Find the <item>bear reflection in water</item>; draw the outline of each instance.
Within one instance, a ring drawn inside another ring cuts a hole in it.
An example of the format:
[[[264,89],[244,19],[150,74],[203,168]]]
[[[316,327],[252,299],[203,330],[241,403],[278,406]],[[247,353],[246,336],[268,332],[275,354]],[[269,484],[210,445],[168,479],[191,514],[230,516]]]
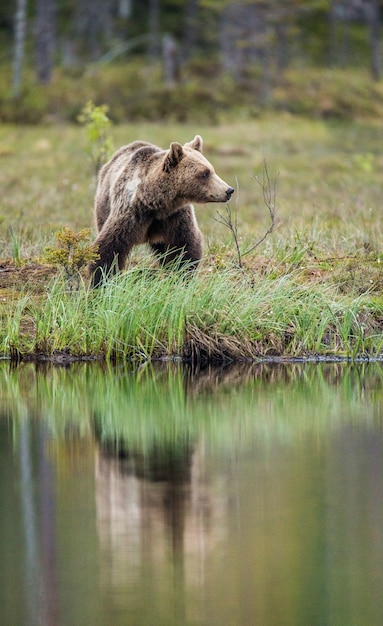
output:
[[[100,445],[96,463],[96,489],[97,521],[102,554],[108,566],[104,570],[106,586],[113,580],[119,583],[141,577],[140,572],[147,562],[151,563],[152,572],[170,563],[177,568],[179,583],[186,577],[190,583],[198,584],[202,565],[208,555],[226,536],[228,502],[226,493],[221,481],[207,477],[203,441],[195,446],[185,442],[178,445],[154,446],[144,454],[130,449],[123,442],[109,443]]]
[[[103,473],[102,480],[108,496],[108,501],[113,503],[113,514],[117,514],[119,525],[125,515],[134,508],[135,514],[131,520],[125,519],[126,531],[133,520],[142,522],[145,515],[146,525],[150,520],[165,523],[165,533],[171,537],[174,549],[182,543],[186,502],[190,498],[192,450],[187,444],[177,448],[161,448],[154,446],[149,453],[144,455],[136,452],[130,451],[121,443],[114,444],[108,443],[102,446],[98,469]],[[110,513],[104,510],[108,517]],[[139,513],[140,508],[142,517]]]

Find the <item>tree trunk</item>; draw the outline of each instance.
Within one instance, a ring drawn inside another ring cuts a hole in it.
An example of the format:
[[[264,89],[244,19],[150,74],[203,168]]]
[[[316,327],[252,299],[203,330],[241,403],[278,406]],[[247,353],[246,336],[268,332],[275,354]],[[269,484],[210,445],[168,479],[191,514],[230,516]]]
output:
[[[234,3],[229,3],[221,13],[221,22],[219,30],[221,51],[222,67],[223,71],[228,73],[235,77],[236,81],[240,82],[243,76],[245,61],[245,48],[247,44],[244,33],[244,21],[247,25],[247,20],[243,19],[243,7]]]
[[[160,4],[159,0],[149,0],[149,32],[150,36],[149,49],[149,56],[152,61],[156,61],[158,58],[160,50]]]
[[[335,3],[334,0],[330,1],[330,7],[328,15],[328,55],[327,62],[330,67],[336,66],[336,55],[337,23]]]
[[[38,81],[43,84],[47,84],[50,82],[53,68],[53,57],[55,46],[55,0],[37,0],[36,11],[36,69]]]
[[[275,25],[276,48],[276,52],[277,68],[279,72],[283,72],[287,68],[289,64],[289,56],[290,50],[286,31],[287,29],[286,24],[280,22]]]
[[[184,60],[188,60],[192,56],[195,49],[197,38],[197,17],[199,5],[199,0],[187,0],[185,12],[185,18],[183,42],[182,51],[182,56]]]
[[[79,53],[92,61],[97,61],[101,55],[112,36],[113,30],[111,18],[111,0],[77,0],[75,5],[76,9],[75,14],[75,40],[81,44],[78,47]],[[127,5],[128,10],[130,5]]]
[[[370,35],[371,55],[371,72],[374,80],[379,80],[381,77],[381,62],[380,39],[380,5],[379,0],[370,0],[365,3],[364,10],[366,21],[368,25]]]
[[[130,0],[119,0],[118,3],[118,17],[122,19],[126,19],[130,16],[132,8],[132,1]]]
[[[178,49],[175,40],[169,35],[165,35],[163,38],[163,52],[164,74],[165,85],[169,88],[173,88],[177,84],[179,77]]]
[[[350,25],[355,15],[355,11],[353,6],[342,1],[336,0],[332,0],[330,7],[328,20],[329,22],[329,33],[328,62],[329,66],[337,66],[346,67],[349,63],[351,44],[351,29]]]
[[[15,25],[13,67],[13,76],[12,93],[13,97],[17,97],[20,95],[22,79],[22,69],[24,54],[26,19],[26,0],[17,0],[17,5],[15,17]]]

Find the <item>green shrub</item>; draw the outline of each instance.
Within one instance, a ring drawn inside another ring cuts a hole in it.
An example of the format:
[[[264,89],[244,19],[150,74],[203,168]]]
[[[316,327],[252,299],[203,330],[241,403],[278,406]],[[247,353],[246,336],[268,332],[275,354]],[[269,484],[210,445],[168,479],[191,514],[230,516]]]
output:
[[[113,146],[110,134],[111,122],[107,114],[109,108],[105,105],[96,106],[92,101],[88,101],[78,117],[78,121],[83,124],[87,132],[88,146],[88,153],[90,158],[96,175],[103,164],[109,160],[113,152]]]
[[[56,233],[56,247],[49,246],[45,248],[43,255],[46,261],[56,267],[63,270],[65,275],[66,280],[71,288],[74,284],[78,288],[79,280],[79,274],[82,268],[97,258],[97,253],[94,247],[89,242],[91,229],[84,229],[77,233],[65,227]]]

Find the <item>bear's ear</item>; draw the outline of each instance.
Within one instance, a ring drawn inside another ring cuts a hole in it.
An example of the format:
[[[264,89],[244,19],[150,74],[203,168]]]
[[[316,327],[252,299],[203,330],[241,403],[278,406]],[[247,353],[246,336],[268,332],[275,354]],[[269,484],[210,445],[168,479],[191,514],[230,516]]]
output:
[[[176,167],[183,157],[184,156],[183,147],[180,143],[176,142],[172,142],[168,151],[165,157],[163,168],[164,172],[169,172],[170,169]]]
[[[192,141],[188,143],[185,144],[185,146],[189,147],[202,153],[203,141],[201,136],[200,135],[196,135]]]

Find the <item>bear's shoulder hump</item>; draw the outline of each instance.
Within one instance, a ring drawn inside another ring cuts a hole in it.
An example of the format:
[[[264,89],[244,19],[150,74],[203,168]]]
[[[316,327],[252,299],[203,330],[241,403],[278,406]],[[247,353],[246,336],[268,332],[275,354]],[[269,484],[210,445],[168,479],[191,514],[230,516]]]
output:
[[[153,155],[158,153],[163,152],[161,149],[154,145],[150,144],[144,144],[144,142],[140,142],[143,144],[134,151],[131,157],[132,163],[137,164],[143,163],[147,161]]]

